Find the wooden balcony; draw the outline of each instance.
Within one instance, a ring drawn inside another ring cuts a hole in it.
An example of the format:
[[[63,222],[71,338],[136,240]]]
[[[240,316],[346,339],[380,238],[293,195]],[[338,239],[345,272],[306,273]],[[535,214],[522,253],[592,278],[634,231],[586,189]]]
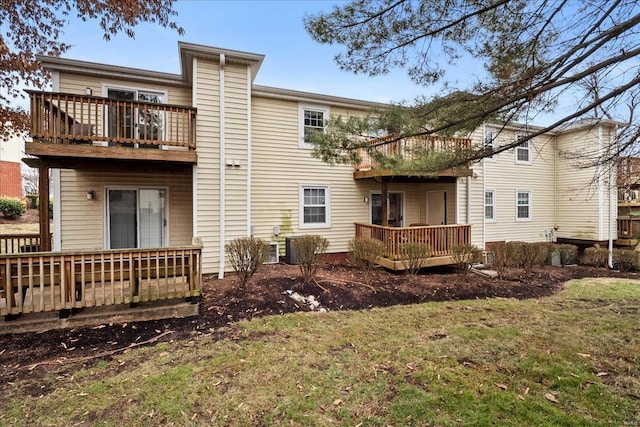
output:
[[[8,317],[20,314],[42,312],[60,311],[62,315],[71,310],[91,307],[142,303],[152,301],[188,299],[196,303],[201,293],[201,246],[186,246],[184,247],[76,252],[43,252],[27,254],[0,255],[0,314]]]
[[[471,139],[466,138],[446,137],[435,135],[428,135],[416,136],[398,139],[397,136],[391,135],[389,136],[372,140],[370,144],[375,150],[384,156],[389,157],[400,157],[401,159],[410,161],[415,159],[419,155],[423,155],[427,153],[456,152],[456,150],[466,150],[471,148]],[[359,149],[357,154],[361,161],[355,166],[354,179],[362,179],[397,175],[390,170],[380,168],[376,160],[364,149]],[[436,175],[443,177],[447,177],[470,176],[472,172],[469,168],[462,168],[452,169],[441,171]]]
[[[409,243],[419,243],[428,245],[431,250],[431,257],[423,260],[422,267],[427,267],[453,264],[452,249],[455,245],[469,244],[471,240],[471,226],[464,224],[433,226],[390,227],[361,223],[355,223],[355,237],[371,237],[383,242],[385,246],[384,258],[378,261],[382,266],[394,270],[405,270],[406,268],[402,260],[401,249],[402,245]]]
[[[196,108],[148,102],[124,101],[94,96],[34,91],[27,91],[30,97],[31,113],[31,136],[33,141],[25,144],[26,154],[39,158],[52,167],[73,167],[73,159],[94,159],[139,160],[196,164],[197,159],[195,130]]]
[[[636,188],[640,187],[640,157],[622,157],[617,164],[617,187],[627,187]]]
[[[617,237],[616,244],[623,246],[636,246],[640,241],[640,217],[619,217],[617,220]]]
[[[32,252],[40,252],[40,234],[26,233],[21,234],[8,234],[0,235],[0,254],[12,254]]]

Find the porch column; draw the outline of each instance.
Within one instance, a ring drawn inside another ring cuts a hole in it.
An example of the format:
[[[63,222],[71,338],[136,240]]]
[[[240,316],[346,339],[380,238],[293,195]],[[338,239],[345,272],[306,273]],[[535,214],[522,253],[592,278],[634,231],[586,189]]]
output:
[[[38,167],[39,171],[39,217],[40,239],[40,246],[39,251],[51,251],[49,212],[49,169],[45,164]]]
[[[381,216],[382,216],[381,221],[381,226],[388,226],[388,194],[387,183],[383,177],[381,184],[381,204],[382,202],[381,211],[382,209]]]

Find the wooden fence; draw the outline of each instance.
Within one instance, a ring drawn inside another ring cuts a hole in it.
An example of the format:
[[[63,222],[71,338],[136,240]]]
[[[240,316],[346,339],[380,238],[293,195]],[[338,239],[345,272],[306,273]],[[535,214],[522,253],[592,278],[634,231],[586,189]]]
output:
[[[31,252],[38,252],[40,249],[40,234],[29,233],[27,234],[0,234],[0,254],[13,254]]]
[[[46,252],[0,256],[0,315],[67,310],[94,306],[131,304],[148,301],[188,298],[197,298],[201,293],[201,246],[186,246],[184,247],[78,252]]]

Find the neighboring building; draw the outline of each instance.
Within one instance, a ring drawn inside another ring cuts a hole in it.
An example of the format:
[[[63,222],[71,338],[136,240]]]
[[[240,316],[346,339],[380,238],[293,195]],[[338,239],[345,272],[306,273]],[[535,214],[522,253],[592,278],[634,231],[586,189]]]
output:
[[[435,255],[429,266],[448,262],[452,244],[471,243],[485,249],[490,242],[514,240],[605,244],[616,237],[616,203],[615,170],[609,176],[594,168],[578,168],[560,156],[560,152],[605,146],[615,135],[615,122],[586,123],[540,136],[461,171],[446,171],[434,177],[399,176],[376,168],[371,161],[356,166],[329,166],[314,158],[303,137],[309,129],[322,129],[329,114],[364,114],[373,106],[385,106],[359,100],[253,85],[264,57],[260,55],[180,42],[181,74],[171,74],[60,58],[38,57],[53,77],[53,92],[32,92],[33,142],[27,144],[27,153],[37,157],[53,171],[54,213],[54,250],[68,251],[188,245],[195,236],[203,241],[203,273],[223,273],[226,269],[223,244],[235,238],[251,235],[277,244],[282,255],[287,237],[319,233],[330,241],[329,252],[346,252],[353,236],[373,236],[386,242],[390,268],[398,268],[397,251],[402,242],[417,241],[431,244]],[[478,144],[511,141],[536,127],[485,125],[465,138],[432,138],[410,143],[449,144]],[[389,149],[400,150],[407,141],[388,143]],[[388,226],[381,225],[386,210]]]
[[[24,141],[21,135],[15,135],[6,140],[0,138],[0,197],[12,197],[21,198],[23,194],[21,163],[21,159],[23,151]]]
[[[626,157],[621,159],[617,166],[618,202],[618,239],[616,243],[621,246],[636,246],[640,241],[640,158],[636,157]]]

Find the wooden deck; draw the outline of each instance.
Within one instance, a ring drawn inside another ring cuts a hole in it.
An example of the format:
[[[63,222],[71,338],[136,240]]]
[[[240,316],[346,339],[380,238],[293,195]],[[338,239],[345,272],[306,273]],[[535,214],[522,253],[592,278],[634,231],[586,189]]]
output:
[[[453,264],[452,249],[455,245],[469,244],[471,236],[471,226],[463,224],[434,226],[390,227],[361,223],[355,223],[355,237],[371,237],[383,242],[385,246],[384,258],[378,261],[383,267],[395,270],[406,270],[405,264],[402,259],[401,250],[402,245],[409,243],[419,243],[429,245],[432,255],[422,261],[422,267],[428,267]]]
[[[166,161],[195,164],[197,160],[195,128],[196,118],[196,108],[148,102],[126,101],[94,96],[36,91],[27,91],[30,97],[31,127],[30,135],[34,140],[26,144],[25,149],[26,153],[46,161],[51,165],[55,165],[55,159],[62,158],[112,159]],[[140,150],[143,148],[155,148],[155,150]]]
[[[20,234],[0,234],[0,254],[12,254],[32,252],[40,252],[40,234],[30,233],[22,233]]]
[[[201,246],[187,246],[183,247],[79,252],[43,252],[28,254],[0,255],[0,315],[8,316],[29,313],[60,311],[61,315],[74,309],[102,306],[133,304],[162,300],[191,299],[195,302],[201,294]]]

